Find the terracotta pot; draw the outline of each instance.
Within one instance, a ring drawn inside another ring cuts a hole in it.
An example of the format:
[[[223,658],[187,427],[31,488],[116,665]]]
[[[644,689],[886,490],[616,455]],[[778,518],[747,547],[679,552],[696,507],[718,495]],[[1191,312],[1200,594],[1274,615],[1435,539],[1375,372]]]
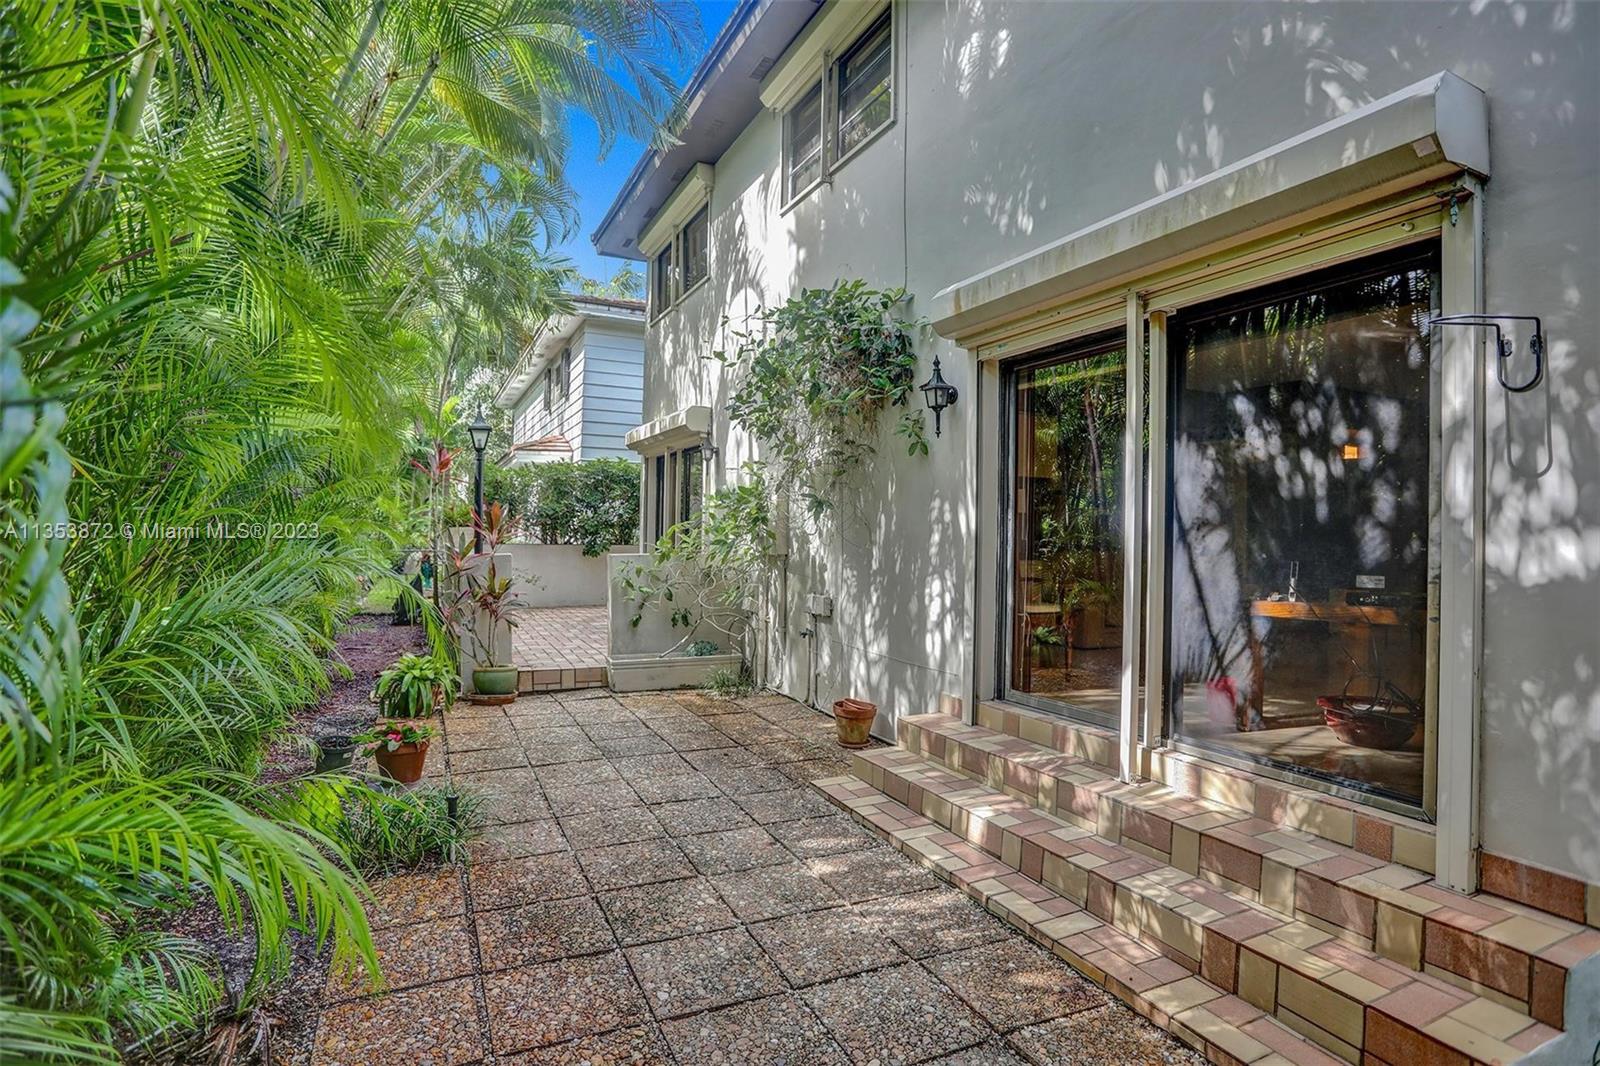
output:
[[[379,770],[382,775],[398,782],[407,784],[416,782],[422,775],[429,742],[425,740],[419,743],[399,745],[395,750],[391,751],[384,746],[378,748],[375,755]]]
[[[866,701],[848,698],[835,701],[833,709],[840,746],[848,748],[864,748],[870,745],[870,730],[877,713],[876,705]]]

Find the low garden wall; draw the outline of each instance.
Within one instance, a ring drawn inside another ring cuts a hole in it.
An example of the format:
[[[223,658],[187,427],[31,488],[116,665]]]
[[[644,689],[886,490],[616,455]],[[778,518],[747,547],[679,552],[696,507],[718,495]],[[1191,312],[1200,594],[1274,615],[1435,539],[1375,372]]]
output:
[[[528,543],[508,543],[498,546],[497,555],[509,556],[509,567],[501,571],[514,579],[513,599],[518,606],[531,607],[599,606],[608,603],[609,555],[585,556],[578,545],[552,545]],[[612,553],[635,553],[636,545],[620,545],[610,549]]]
[[[741,657],[729,651],[703,656],[685,656],[681,649],[665,655],[685,638],[686,629],[671,625],[670,610],[657,603],[640,608],[621,586],[624,568],[648,562],[649,554],[617,553],[607,557],[609,647],[608,672],[611,687],[619,692],[702,686],[713,670],[739,668]],[[713,630],[702,635],[726,648],[727,637]],[[640,618],[638,625],[630,624],[636,613]]]

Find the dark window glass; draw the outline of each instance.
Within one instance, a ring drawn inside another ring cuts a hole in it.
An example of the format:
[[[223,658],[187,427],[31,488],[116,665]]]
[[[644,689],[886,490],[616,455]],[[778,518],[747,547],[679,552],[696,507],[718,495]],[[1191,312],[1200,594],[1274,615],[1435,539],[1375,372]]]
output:
[[[845,53],[838,63],[838,153],[841,157],[889,121],[892,107],[891,83],[892,59],[890,19],[887,13]]]
[[[658,541],[666,529],[666,456],[656,456],[654,478],[655,483],[654,496],[654,532],[653,541]]]
[[[679,498],[678,521],[688,521],[699,515],[702,506],[704,467],[701,447],[692,447],[682,450],[679,480]]]
[[[702,208],[685,227],[682,234],[683,289],[685,293],[706,277],[708,271],[709,212],[709,206]]]
[[[553,409],[553,393],[554,383],[551,371],[548,368],[542,376],[543,407],[546,413],[550,413]]]
[[[659,315],[669,307],[671,302],[672,246],[670,242],[654,259],[651,272],[652,288],[652,310],[655,315]]]
[[[1126,411],[1125,352],[1121,344],[1082,348],[1050,361],[1019,368],[1013,374],[1014,436],[1009,690],[1046,709],[1064,709],[1104,722],[1115,722],[1120,704],[1122,574],[1123,570],[1122,437]]]
[[[1426,321],[1433,302],[1436,254],[1383,260],[1307,278],[1294,287],[1192,311],[1174,319],[1168,636],[1172,725],[1177,737],[1198,746],[1416,804],[1423,800],[1428,568],[1433,402]]]
[[[572,355],[570,347],[563,349],[560,359],[560,390],[561,396],[564,400],[570,395],[571,383]]]
[[[786,198],[792,198],[820,178],[822,170],[823,140],[822,133],[822,88],[819,82],[799,100],[785,117],[785,130],[787,169]]]

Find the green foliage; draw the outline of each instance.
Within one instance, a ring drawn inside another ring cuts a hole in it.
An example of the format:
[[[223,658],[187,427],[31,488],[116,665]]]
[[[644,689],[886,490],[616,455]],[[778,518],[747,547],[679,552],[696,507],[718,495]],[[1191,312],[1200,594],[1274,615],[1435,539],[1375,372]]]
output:
[[[486,462],[484,472],[484,496],[486,504],[499,503],[503,506],[509,523],[514,529],[524,526],[533,507],[534,494],[540,464],[530,464],[508,467]],[[470,525],[470,505],[468,505],[466,524]]]
[[[703,690],[713,697],[721,699],[730,699],[748,696],[754,692],[754,681],[747,667],[742,664],[737,668],[717,668],[708,673]]]
[[[512,359],[571,274],[547,249],[573,225],[572,192],[562,184],[565,108],[586,108],[606,131],[653,138],[670,109],[670,77],[655,56],[682,41],[677,10],[649,0],[590,0],[565,6],[502,0],[425,2],[68,0],[6,6],[0,84],[0,480],[0,1060],[115,1061],[114,1041],[153,1039],[201,1020],[218,993],[194,944],[152,932],[168,914],[204,902],[256,948],[250,1000],[283,972],[289,931],[309,930],[338,960],[376,968],[356,864],[367,787],[349,775],[310,775],[267,790],[257,783],[269,743],[328,685],[325,655],[363,580],[377,579],[418,531],[396,522],[423,509],[435,529],[438,480],[407,477],[414,425],[430,458],[463,443],[453,397],[473,371]]]
[[[362,752],[369,757],[381,750],[393,753],[402,745],[418,744],[431,740],[435,734],[433,727],[425,724],[413,724],[408,721],[392,721],[377,726],[352,738],[354,743],[365,746]]]
[[[455,817],[450,816],[448,791],[443,788],[427,786],[404,791],[389,792],[367,788],[352,792],[341,817],[334,822],[336,840],[355,865],[369,875],[466,859],[466,845],[477,835],[481,822],[482,797],[469,792],[458,795]]]
[[[374,692],[382,714],[398,718],[426,717],[433,712],[435,689],[442,691],[446,708],[454,698],[459,676],[451,664],[434,655],[407,654],[400,657],[380,674]]]
[[[715,352],[716,358],[737,373],[727,405],[731,420],[761,441],[769,485],[775,496],[800,498],[813,518],[833,508],[844,486],[873,455],[880,433],[879,416],[890,407],[902,408],[896,425],[911,454],[928,454],[921,411],[911,406],[917,362],[912,328],[895,317],[894,308],[904,297],[904,290],[873,290],[860,280],[842,280],[830,289],[805,289],[779,306],[757,311],[753,329],[734,332],[732,350]]]
[[[528,505],[523,524],[539,542],[550,544],[579,544],[586,556],[604,555],[612,546],[635,543],[638,535],[640,472],[637,464],[625,459],[607,458],[581,461],[535,464],[522,468],[529,471]]]
[[[720,645],[713,641],[707,640],[696,640],[687,645],[684,649],[683,654],[690,657],[704,657],[718,654],[720,650]]]
[[[618,574],[624,595],[636,606],[629,624],[636,627],[642,622],[644,609],[654,606],[668,611],[671,626],[685,629],[685,635],[667,654],[692,641],[703,626],[724,634],[742,651],[749,634],[751,601],[768,570],[774,537],[768,490],[760,468],[747,465],[742,483],[710,493],[705,499],[698,518],[675,525],[662,536],[648,562],[623,566]]]
[[[1065,639],[1056,626],[1038,626],[1033,629],[1031,634],[1033,643],[1040,646],[1060,646],[1065,643]]]

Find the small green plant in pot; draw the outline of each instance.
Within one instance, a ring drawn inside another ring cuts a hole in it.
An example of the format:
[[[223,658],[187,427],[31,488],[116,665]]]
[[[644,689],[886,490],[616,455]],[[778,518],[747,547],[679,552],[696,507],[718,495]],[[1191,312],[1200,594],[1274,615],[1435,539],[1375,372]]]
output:
[[[381,775],[400,783],[407,784],[416,782],[422,775],[429,744],[435,732],[431,727],[403,722],[390,722],[352,739],[365,746],[364,753],[376,759]]]
[[[447,709],[454,698],[457,683],[454,668],[436,656],[408,654],[402,656],[380,674],[374,693],[382,714],[391,718],[424,718],[437,710]]]
[[[453,564],[460,592],[449,613],[462,639],[463,649],[475,665],[472,671],[473,692],[482,695],[516,695],[517,671],[513,664],[500,662],[498,636],[503,631],[507,638],[503,646],[509,647],[511,631],[515,626],[511,596],[514,580],[500,574],[495,562],[495,552],[506,532],[506,513],[500,503],[489,504],[482,517],[483,551],[461,551],[454,555]]]

